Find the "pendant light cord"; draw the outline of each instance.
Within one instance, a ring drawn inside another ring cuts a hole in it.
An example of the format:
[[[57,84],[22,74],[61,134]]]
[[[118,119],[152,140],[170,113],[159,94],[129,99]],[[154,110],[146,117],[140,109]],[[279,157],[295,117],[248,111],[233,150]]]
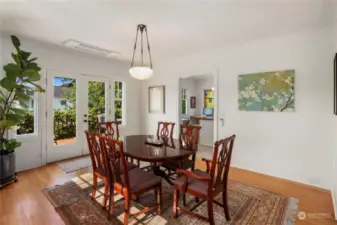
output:
[[[132,68],[134,64],[134,60],[136,48],[137,43],[138,35],[139,26],[137,26],[136,37],[134,47],[133,55],[131,64],[131,68]]]
[[[138,38],[138,34],[140,30],[141,36],[141,58],[142,66],[144,66],[144,60],[143,39],[143,33],[144,29],[145,29],[147,44],[148,51],[149,53],[150,67],[152,70],[152,59],[150,49],[149,41],[148,37],[147,28],[145,25],[138,25],[137,27],[136,38],[134,46],[133,57],[132,56],[131,69],[134,65],[134,60],[136,49]]]

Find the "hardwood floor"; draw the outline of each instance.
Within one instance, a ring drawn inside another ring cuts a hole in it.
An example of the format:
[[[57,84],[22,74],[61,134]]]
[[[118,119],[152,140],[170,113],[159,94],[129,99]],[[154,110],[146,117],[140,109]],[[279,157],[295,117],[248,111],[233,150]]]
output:
[[[48,201],[42,192],[43,189],[50,186],[60,185],[70,180],[71,178],[90,171],[90,169],[82,169],[72,173],[66,174],[58,167],[56,163],[52,163],[42,167],[26,171],[19,173],[19,181],[16,183],[7,187],[0,191],[0,225],[58,225],[63,223],[53,207]],[[300,210],[309,213],[323,213],[330,214],[332,218],[310,218],[303,220],[298,220],[295,225],[337,225],[337,223],[334,219],[333,209],[331,197],[329,191],[285,180],[235,168],[231,168],[230,173],[230,179],[236,180],[247,184],[257,186],[268,190],[299,199]],[[197,161],[196,168],[205,169],[205,167],[199,158]]]

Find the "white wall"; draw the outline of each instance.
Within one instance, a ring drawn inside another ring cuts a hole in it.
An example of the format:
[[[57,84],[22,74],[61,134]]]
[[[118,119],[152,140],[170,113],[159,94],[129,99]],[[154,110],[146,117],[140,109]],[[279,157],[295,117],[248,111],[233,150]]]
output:
[[[143,123],[144,133],[154,133],[156,129],[156,122],[160,120],[177,121],[178,89],[178,78],[193,74],[211,74],[218,73],[218,118],[225,117],[225,123],[223,128],[219,122],[218,137],[222,138],[233,134],[237,135],[233,156],[232,166],[243,168],[295,181],[326,188],[331,188],[332,164],[334,141],[331,110],[332,106],[332,65],[331,61],[332,51],[332,27],[298,33],[282,37],[246,43],[228,48],[183,58],[161,64],[156,66],[154,77],[143,84],[142,96],[144,108],[147,109],[147,86],[166,84],[166,114],[149,114],[145,109],[143,113]],[[296,112],[292,113],[260,112],[244,112],[238,111],[238,103],[237,78],[239,74],[266,71],[284,70],[285,69],[295,69]]]
[[[140,112],[140,101],[141,89],[140,82],[131,78],[128,73],[129,63],[127,63],[111,59],[107,59],[102,57],[97,57],[89,54],[67,49],[57,46],[47,44],[19,37],[23,48],[24,49],[31,52],[34,56],[38,57],[38,62],[48,76],[48,71],[54,70],[69,73],[73,73],[94,75],[116,77],[118,80],[125,81],[126,85],[127,106],[126,107],[127,123],[125,127],[120,129],[121,135],[136,134],[140,133]],[[23,146],[16,151],[17,159],[17,170],[21,170],[36,167],[44,164],[46,152],[45,147],[40,147],[45,145],[41,139],[34,139],[30,137],[26,139],[25,138]],[[12,60],[10,56],[13,49],[9,36],[4,37],[3,54],[5,57],[5,63]],[[39,123],[39,129],[40,133],[44,134],[46,130],[45,124],[45,120]],[[45,102],[41,101],[40,104],[40,115],[44,115]],[[37,141],[41,142],[38,148],[30,148],[32,143]],[[44,99],[41,95],[39,99]]]

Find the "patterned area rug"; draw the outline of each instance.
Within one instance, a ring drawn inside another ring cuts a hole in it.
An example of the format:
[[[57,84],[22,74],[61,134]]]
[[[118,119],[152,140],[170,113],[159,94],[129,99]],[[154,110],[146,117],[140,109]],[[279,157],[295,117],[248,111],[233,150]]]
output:
[[[214,203],[214,214],[216,225],[244,225],[248,224],[257,225],[265,224],[272,225],[291,225],[295,224],[297,209],[298,211],[298,200],[265,190],[230,180],[228,188],[229,205],[231,221],[226,222],[223,209]],[[75,178],[70,182],[66,184],[46,189],[44,193],[59,214],[66,225],[73,225],[77,224],[86,225],[91,225],[122,224],[123,218],[124,202],[121,195],[116,194],[115,201],[119,201],[115,204],[114,211],[115,217],[110,221],[106,220],[107,211],[101,207],[103,189],[100,189],[96,195],[96,202],[89,197],[92,189],[92,174],[88,173]],[[181,225],[205,225],[209,223],[186,214],[180,214],[177,220],[172,217],[173,188],[163,180],[162,209],[162,216],[156,216],[155,211],[140,216],[129,221],[129,224],[160,225],[176,224]],[[131,213],[135,213],[144,206],[151,205],[155,202],[155,196],[153,191],[141,196],[137,202],[132,202]],[[202,215],[207,216],[207,206],[204,202],[194,211]],[[194,197],[187,195],[187,207],[190,208],[195,204]],[[222,202],[221,193],[217,198],[218,202]],[[182,207],[182,201],[178,204]]]

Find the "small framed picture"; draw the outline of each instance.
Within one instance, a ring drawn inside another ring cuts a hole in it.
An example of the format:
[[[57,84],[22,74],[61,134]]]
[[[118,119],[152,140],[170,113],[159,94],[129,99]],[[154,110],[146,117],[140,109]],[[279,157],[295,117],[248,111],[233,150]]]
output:
[[[190,108],[196,108],[196,97],[195,96],[191,96],[190,99]]]
[[[149,87],[149,109],[149,113],[165,113],[165,86],[152,86],[154,87]]]

